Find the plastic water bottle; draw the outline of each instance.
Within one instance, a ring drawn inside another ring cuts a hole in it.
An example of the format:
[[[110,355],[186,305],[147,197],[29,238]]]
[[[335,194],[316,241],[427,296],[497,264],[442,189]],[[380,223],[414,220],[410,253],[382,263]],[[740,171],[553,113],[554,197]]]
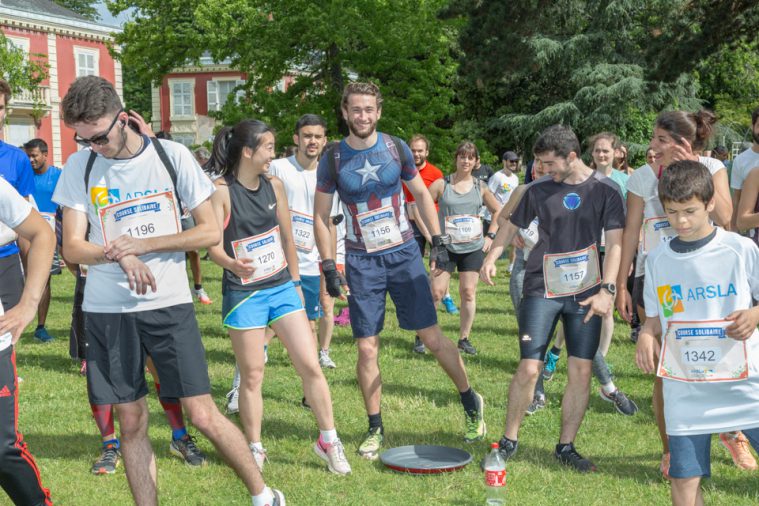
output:
[[[506,463],[498,451],[498,442],[491,443],[491,452],[486,458],[484,467],[485,471],[485,482],[487,494],[486,506],[500,506],[506,504]]]

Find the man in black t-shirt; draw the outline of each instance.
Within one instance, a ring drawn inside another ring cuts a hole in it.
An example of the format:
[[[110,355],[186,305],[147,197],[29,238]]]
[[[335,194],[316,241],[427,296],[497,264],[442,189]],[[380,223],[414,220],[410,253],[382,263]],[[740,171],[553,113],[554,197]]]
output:
[[[612,311],[616,289],[615,283],[621,252],[621,239],[625,218],[624,203],[616,183],[587,167],[580,158],[580,144],[572,130],[564,126],[556,125],[545,130],[535,143],[534,154],[548,175],[531,183],[511,216],[500,218],[502,223],[481,270],[482,279],[490,285],[496,273],[495,262],[520,228],[528,228],[534,219],[538,218],[539,238],[527,261],[522,300],[519,307],[519,340],[521,361],[510,385],[505,432],[499,443],[499,451],[505,459],[516,453],[518,431],[526,409],[532,400],[534,386],[543,367],[543,358],[558,318],[563,320],[568,353],[568,382],[562,404],[562,428],[555,455],[560,462],[582,472],[595,471],[594,463],[578,454],[573,443],[588,404],[592,361],[598,347],[602,316]],[[601,261],[600,250],[601,236],[605,229],[605,258]]]

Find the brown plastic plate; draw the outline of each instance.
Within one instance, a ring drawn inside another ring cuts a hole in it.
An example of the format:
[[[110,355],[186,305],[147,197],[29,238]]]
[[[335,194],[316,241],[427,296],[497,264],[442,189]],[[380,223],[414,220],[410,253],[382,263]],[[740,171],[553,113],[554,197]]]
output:
[[[380,459],[385,466],[395,471],[416,474],[436,474],[456,471],[461,469],[472,461],[472,456],[466,451],[452,447],[425,445],[410,445],[390,449],[380,454]]]

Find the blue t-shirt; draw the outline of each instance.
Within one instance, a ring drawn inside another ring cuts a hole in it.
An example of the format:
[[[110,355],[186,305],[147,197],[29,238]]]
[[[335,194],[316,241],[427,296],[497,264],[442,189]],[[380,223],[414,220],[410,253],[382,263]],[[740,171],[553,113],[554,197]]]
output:
[[[0,176],[13,186],[20,195],[26,198],[32,194],[34,190],[34,185],[33,170],[28,157],[22,150],[16,147],[0,141]],[[16,242],[14,241],[0,248],[0,258],[4,258],[19,252]]]
[[[375,254],[383,254],[397,250],[413,239],[413,230],[406,215],[401,180],[408,181],[413,179],[418,172],[413,162],[413,157],[406,143],[401,141],[401,148],[405,151],[404,156],[394,152],[396,147],[389,135],[379,133],[376,145],[364,150],[354,150],[343,139],[336,149],[339,159],[337,163],[337,178],[331,172],[328,156],[322,156],[317,171],[317,191],[332,194],[337,191],[341,200],[346,218],[346,251],[353,253],[367,254],[366,248],[357,216],[377,209],[388,208],[387,216],[393,218],[401,234],[401,243],[375,252]],[[402,159],[408,160],[407,165],[401,166]]]
[[[61,169],[53,166],[49,166],[45,173],[41,174],[34,173],[34,190],[33,195],[39,211],[43,213],[55,213],[57,206],[52,200],[52,196],[61,174]]]

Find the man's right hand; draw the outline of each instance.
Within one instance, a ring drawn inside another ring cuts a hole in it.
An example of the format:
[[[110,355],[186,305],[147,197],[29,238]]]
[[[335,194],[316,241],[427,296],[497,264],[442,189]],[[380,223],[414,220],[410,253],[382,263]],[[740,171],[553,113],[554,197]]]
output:
[[[322,271],[324,275],[326,288],[330,296],[334,298],[342,298],[342,292],[341,288],[344,287],[347,294],[348,290],[348,285],[344,276],[338,271],[334,260],[326,259],[321,262]]]
[[[495,278],[497,271],[495,264],[490,262],[486,260],[482,266],[480,270],[480,278],[487,284],[494,287],[494,283],[493,279]]]
[[[619,314],[626,322],[631,322],[633,309],[631,296],[625,285],[617,284],[618,288],[615,304]]]
[[[129,282],[129,288],[139,295],[146,295],[149,286],[155,293],[157,290],[155,278],[149,268],[137,257],[133,255],[128,255],[123,257],[119,260],[119,264],[126,275]]]

